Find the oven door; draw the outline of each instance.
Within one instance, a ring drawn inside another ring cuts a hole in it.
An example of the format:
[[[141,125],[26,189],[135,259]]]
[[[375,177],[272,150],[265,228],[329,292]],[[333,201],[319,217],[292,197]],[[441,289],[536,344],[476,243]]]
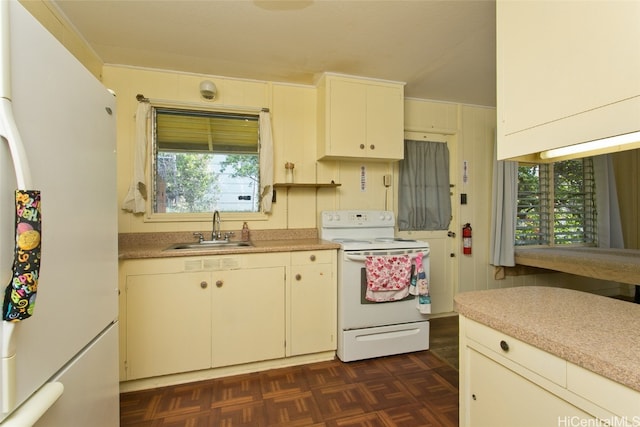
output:
[[[365,262],[367,256],[382,256],[407,254],[413,257],[422,252],[423,260],[423,266],[428,280],[429,277],[429,247],[423,248],[383,250],[373,250],[361,251],[341,250],[338,265],[339,276],[338,281],[338,325],[341,330],[357,329],[380,326],[390,325],[428,320],[428,315],[420,313],[417,307],[417,298],[412,295],[402,300],[385,302],[372,302],[365,299],[364,295],[367,286]]]

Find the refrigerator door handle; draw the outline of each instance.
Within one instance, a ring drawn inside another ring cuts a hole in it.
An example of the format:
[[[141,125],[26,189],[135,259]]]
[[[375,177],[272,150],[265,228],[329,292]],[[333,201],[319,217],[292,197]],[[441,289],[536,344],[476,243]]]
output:
[[[53,405],[64,392],[64,385],[59,382],[51,382],[44,385],[23,404],[0,424],[1,427],[32,427]]]
[[[0,70],[0,136],[8,143],[15,171],[18,188],[27,189],[31,187],[31,175],[24,146],[14,117],[11,99],[11,54],[9,8],[10,1],[0,1],[0,59],[1,63]],[[2,359],[2,412],[7,413],[14,408],[16,396],[15,371],[15,324],[3,321],[2,331],[3,335],[1,344],[0,355]]]
[[[11,80],[11,48],[10,33],[9,2],[4,1],[0,3],[0,59],[1,63],[0,72],[0,134],[8,143],[16,175],[17,184],[19,189],[30,189],[31,185],[31,175],[24,146],[16,123],[14,117],[12,105]]]

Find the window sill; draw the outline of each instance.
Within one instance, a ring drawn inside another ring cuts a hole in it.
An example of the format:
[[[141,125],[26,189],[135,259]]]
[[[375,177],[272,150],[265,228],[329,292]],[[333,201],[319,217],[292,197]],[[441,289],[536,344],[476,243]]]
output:
[[[516,248],[515,253],[515,263],[519,265],[542,268],[582,276],[631,284],[638,284],[640,275],[640,250],[588,247],[561,248],[555,247],[547,248]]]
[[[273,185],[275,189],[280,188],[334,188],[342,185],[341,184],[331,183],[274,183]]]

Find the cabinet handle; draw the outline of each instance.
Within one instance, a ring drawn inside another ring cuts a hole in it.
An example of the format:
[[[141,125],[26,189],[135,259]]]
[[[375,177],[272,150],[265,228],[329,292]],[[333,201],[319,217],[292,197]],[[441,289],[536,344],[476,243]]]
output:
[[[202,289],[206,289],[208,287],[208,283],[206,281],[202,281],[200,284],[200,286]]]
[[[359,148],[362,149],[366,148],[365,147],[365,145],[364,144],[360,144]]]
[[[503,351],[508,352],[509,350],[509,346],[507,342],[503,340],[500,341],[500,346]]]
[[[315,261],[316,259],[316,257],[313,253],[312,256],[311,254],[309,258],[310,260],[311,261]]]
[[[371,144],[370,147],[371,150],[374,150],[375,149],[375,145],[373,144]]]
[[[219,289],[220,288],[222,287],[224,282],[222,281],[224,280],[218,280],[216,281],[216,285]]]
[[[296,280],[299,281],[301,280],[301,274],[296,274],[295,277]]]

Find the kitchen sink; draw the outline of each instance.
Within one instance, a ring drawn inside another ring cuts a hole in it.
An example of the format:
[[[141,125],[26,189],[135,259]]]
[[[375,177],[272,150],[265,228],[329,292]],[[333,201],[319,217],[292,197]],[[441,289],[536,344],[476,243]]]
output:
[[[209,241],[195,242],[177,243],[172,245],[165,249],[165,251],[182,250],[204,250],[221,249],[239,247],[248,247],[253,246],[251,242],[243,241],[232,241],[221,240],[217,241]]]

